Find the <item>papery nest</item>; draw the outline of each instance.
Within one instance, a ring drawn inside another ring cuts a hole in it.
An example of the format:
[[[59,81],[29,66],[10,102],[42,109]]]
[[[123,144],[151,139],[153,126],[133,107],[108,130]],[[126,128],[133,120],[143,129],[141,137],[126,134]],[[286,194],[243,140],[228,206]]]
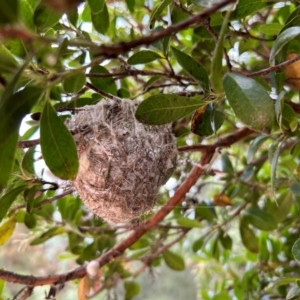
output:
[[[171,131],[171,125],[150,126],[139,123],[135,118],[135,113],[138,102],[122,99],[118,100],[101,101],[93,106],[87,106],[74,116],[73,120],[69,121],[67,125],[70,130],[77,133],[74,137],[78,151],[80,166],[78,174],[73,183],[83,202],[98,216],[110,223],[122,223],[135,219],[152,210],[158,197],[159,187],[168,180],[175,168],[177,153],[176,141]]]

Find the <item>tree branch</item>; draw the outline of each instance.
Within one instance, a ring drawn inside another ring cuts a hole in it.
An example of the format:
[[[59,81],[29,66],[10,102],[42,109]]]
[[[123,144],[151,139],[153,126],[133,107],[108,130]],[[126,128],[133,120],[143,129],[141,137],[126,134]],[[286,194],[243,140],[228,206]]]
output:
[[[203,151],[202,156],[198,164],[195,165],[186,179],[176,191],[173,197],[170,198],[160,209],[157,213],[147,220],[139,224],[131,233],[127,238],[102,255],[97,260],[100,266],[101,267],[108,263],[117,257],[121,256],[125,251],[129,247],[148,231],[154,227],[160,222],[172,211],[174,207],[181,203],[182,200],[190,189],[205,172],[205,168],[200,167],[210,163],[216,149],[220,147],[230,146],[240,140],[253,133],[253,131],[245,127],[236,131],[236,132],[221,139],[211,146],[207,151]],[[82,266],[70,272],[61,274],[42,277],[38,277],[16,274],[16,273],[4,270],[0,270],[0,278],[6,281],[11,282],[25,284],[32,287],[40,285],[61,284],[74,279],[80,278],[86,275],[86,266]]]
[[[126,53],[133,49],[143,45],[147,46],[167,36],[178,32],[189,27],[189,26],[194,25],[199,23],[203,20],[208,18],[212,14],[231,3],[235,3],[237,0],[223,0],[215,5],[202,11],[199,13],[181,22],[177,23],[159,31],[153,33],[147,36],[128,42],[123,42],[112,45],[101,45],[96,53],[94,57],[100,56],[111,57],[116,57],[117,55]]]

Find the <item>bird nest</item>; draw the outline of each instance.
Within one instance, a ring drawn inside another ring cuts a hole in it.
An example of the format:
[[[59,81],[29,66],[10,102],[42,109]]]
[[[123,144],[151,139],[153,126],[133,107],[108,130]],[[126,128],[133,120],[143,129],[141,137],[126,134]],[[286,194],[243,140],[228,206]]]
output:
[[[175,168],[176,163],[177,151],[175,139],[171,131],[170,125],[154,126],[149,126],[139,123],[135,118],[135,113],[137,106],[137,102],[123,99],[119,100],[101,101],[93,106],[87,106],[78,113],[74,117],[67,125],[69,129],[76,133],[74,137],[77,146],[80,165],[78,174],[73,183],[85,205],[98,216],[110,223],[122,223],[139,217],[152,210],[158,197],[159,187],[168,180]]]

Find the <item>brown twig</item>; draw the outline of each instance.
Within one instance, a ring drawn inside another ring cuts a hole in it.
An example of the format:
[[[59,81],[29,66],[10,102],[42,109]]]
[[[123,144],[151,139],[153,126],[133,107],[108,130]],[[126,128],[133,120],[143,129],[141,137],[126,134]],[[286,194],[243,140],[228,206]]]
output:
[[[259,71],[248,74],[245,75],[248,77],[254,77],[264,75],[266,75],[274,71],[276,71],[285,67],[293,63],[298,60],[300,60],[300,55],[297,56],[289,60],[283,62],[277,65],[272,66]]]
[[[136,48],[143,45],[147,46],[169,35],[171,35],[189,27],[189,26],[200,23],[204,19],[208,18],[208,17],[215,12],[231,3],[235,3],[237,0],[224,0],[219,2],[215,5],[202,11],[199,13],[181,22],[177,23],[159,31],[157,31],[151,34],[129,42],[123,42],[112,45],[101,45],[98,50],[94,57],[99,56],[112,57],[116,57],[117,55],[126,53],[134,48]]]

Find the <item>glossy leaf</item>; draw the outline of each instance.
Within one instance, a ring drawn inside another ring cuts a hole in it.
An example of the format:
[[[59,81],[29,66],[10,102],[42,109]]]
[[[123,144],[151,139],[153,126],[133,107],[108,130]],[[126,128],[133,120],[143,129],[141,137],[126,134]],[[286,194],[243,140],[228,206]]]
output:
[[[16,225],[16,220],[14,216],[13,216],[7,220],[7,221],[0,225],[0,246],[1,246],[7,242],[9,240],[13,233]]]
[[[275,117],[275,109],[272,101],[264,87],[256,81],[238,74],[232,73],[227,73],[224,77],[223,82],[225,93],[229,103],[238,119],[239,119],[250,128],[256,131],[268,133],[271,131]]]
[[[145,64],[154,61],[158,59],[162,59],[163,57],[157,53],[153,51],[147,50],[142,50],[132,55],[128,60],[128,64],[132,65],[141,64]]]
[[[133,281],[126,281],[124,282],[125,294],[125,300],[130,300],[132,299],[140,293],[140,286],[137,282]]]
[[[115,82],[112,77],[90,77],[90,80],[94,86],[103,91],[111,94],[116,95],[117,93],[117,88]],[[109,74],[109,73],[106,68],[105,68],[101,66],[94,66],[96,67],[92,67],[90,71],[91,74],[100,74],[98,75],[105,74]]]
[[[91,17],[94,28],[100,33],[103,34],[105,34],[109,28],[110,22],[109,13],[107,7],[107,6],[104,2],[103,8],[100,12],[96,13],[95,14],[92,10]]]
[[[280,145],[277,143],[279,142],[275,142],[270,146],[268,154],[270,163],[271,163],[271,177],[270,175],[271,187],[274,194],[276,187],[276,173],[278,162],[280,151]]]
[[[19,128],[22,120],[25,115],[30,112],[31,109],[40,97],[42,90],[36,87],[29,86],[11,96],[6,98],[3,96],[0,103],[0,154],[1,159],[0,162],[0,190],[5,187],[7,183],[14,164],[17,145]]]
[[[163,257],[167,266],[176,271],[183,271],[185,268],[185,264],[183,258],[179,255],[174,252],[170,251],[171,250],[167,250],[163,252]]]
[[[267,212],[257,208],[250,208],[245,211],[245,215],[244,217],[246,221],[256,228],[264,231],[268,231],[275,230],[277,227],[277,223],[275,219],[272,215]]]
[[[151,30],[154,26],[156,21],[160,16],[164,10],[172,1],[170,0],[164,0],[160,2],[159,3],[157,6],[156,5],[152,11],[150,18],[150,28]]]
[[[19,1],[17,0],[8,0],[10,1],[4,0],[0,0],[0,8],[1,6],[0,13],[0,25],[4,25],[9,24],[16,22],[18,18],[19,6]]]
[[[190,98],[176,95],[172,94],[157,94],[146,99],[139,105],[137,110],[135,116],[137,120],[143,123],[151,125],[160,125],[169,123],[179,119],[186,116],[205,104],[206,103],[196,98]]]
[[[205,69],[194,59],[188,55],[181,51],[171,46],[172,52],[177,61],[184,70],[185,71],[195,79],[200,84],[204,91],[204,92],[208,93],[210,91],[209,84],[209,80],[208,75]]]
[[[282,32],[278,35],[274,44],[271,50],[269,58],[270,64],[275,64],[275,58],[280,52],[286,44],[300,35],[300,26],[296,26],[288,28]]]
[[[63,82],[63,87],[66,93],[78,93],[86,83],[86,78],[84,73],[79,73],[75,74],[66,78]]]
[[[50,103],[46,101],[42,114],[40,122],[40,138],[41,146],[43,157],[47,165],[53,174],[60,178],[69,180],[74,179],[78,171],[79,166],[76,147],[75,143],[72,136],[62,121],[57,115]]]
[[[0,222],[1,222],[7,213],[9,209],[18,196],[22,191],[26,189],[27,185],[21,185],[19,186],[14,188],[8,191],[5,194],[4,193],[0,199]]]
[[[203,246],[205,241],[205,237],[200,237],[202,238],[197,239],[193,244],[192,248],[195,253],[200,250],[201,250]]]
[[[300,182],[297,181],[295,182],[291,185],[289,189],[290,189],[291,192],[295,195],[300,196]]]

